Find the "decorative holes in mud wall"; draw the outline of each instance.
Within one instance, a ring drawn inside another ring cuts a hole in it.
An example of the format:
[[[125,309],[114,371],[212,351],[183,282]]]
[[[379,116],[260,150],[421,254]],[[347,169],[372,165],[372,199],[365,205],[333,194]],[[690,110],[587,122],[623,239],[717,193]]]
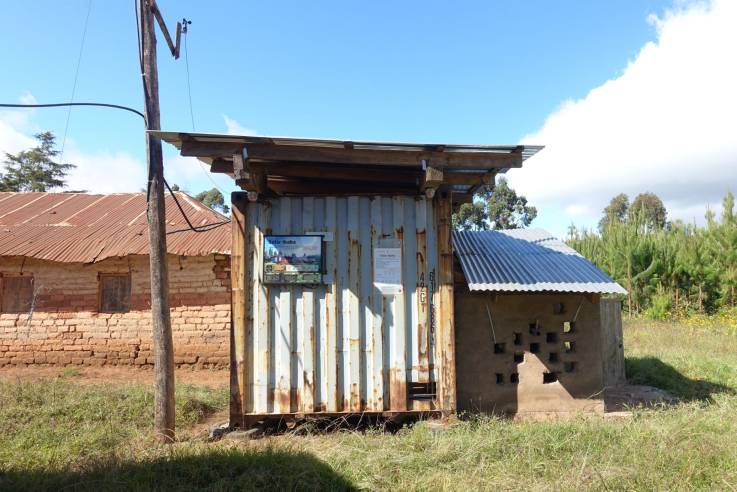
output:
[[[558,379],[557,373],[553,372],[544,372],[543,375],[543,384],[548,384],[556,382]]]
[[[529,332],[531,336],[539,336],[541,331],[541,327],[537,321],[534,322],[529,324]]]

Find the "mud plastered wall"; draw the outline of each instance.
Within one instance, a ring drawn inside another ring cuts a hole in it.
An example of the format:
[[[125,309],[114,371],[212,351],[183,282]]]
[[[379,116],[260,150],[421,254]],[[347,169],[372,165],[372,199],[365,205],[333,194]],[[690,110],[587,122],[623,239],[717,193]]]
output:
[[[149,262],[148,256],[132,256],[123,258],[107,259],[96,264],[60,263],[24,258],[0,258],[0,274],[5,277],[21,275],[32,276],[35,299],[32,313],[0,313],[0,366],[40,365],[45,366],[90,365],[96,366],[119,365],[149,366],[153,364],[151,338]],[[227,367],[229,363],[230,291],[230,260],[228,256],[212,255],[203,257],[168,257],[172,329],[176,364],[209,367]],[[99,275],[104,274],[128,274],[131,279],[130,311],[120,313],[99,313]]]
[[[583,412],[603,412],[600,309],[598,303],[576,294],[475,294],[463,292],[457,294],[455,307],[458,407],[460,411],[505,414],[535,414]]]

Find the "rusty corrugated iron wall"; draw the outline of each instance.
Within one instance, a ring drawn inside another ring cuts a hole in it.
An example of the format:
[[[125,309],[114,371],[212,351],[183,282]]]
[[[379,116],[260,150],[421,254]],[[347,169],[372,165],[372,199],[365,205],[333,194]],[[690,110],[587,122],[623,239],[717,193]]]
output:
[[[437,202],[420,197],[303,197],[281,198],[262,203],[247,203],[243,194],[233,194],[234,218],[233,276],[234,280],[234,310],[231,418],[248,415],[442,410],[440,400],[408,400],[408,382],[437,382],[437,393],[442,399],[444,374],[455,370],[441,367],[445,360],[453,364],[452,356],[443,353],[449,346],[434,341],[452,338],[441,334],[441,315],[452,321],[452,306],[440,306]],[[326,267],[323,284],[315,287],[262,284],[263,234],[298,235],[317,232],[326,233],[323,251]],[[383,294],[373,285],[373,250],[380,247],[400,247],[402,252],[402,286],[400,294]],[[238,278],[249,279],[240,291]],[[244,238],[243,246],[236,246],[238,234]],[[447,233],[446,248],[450,252],[450,237]],[[243,319],[244,330],[239,330],[239,318]]]

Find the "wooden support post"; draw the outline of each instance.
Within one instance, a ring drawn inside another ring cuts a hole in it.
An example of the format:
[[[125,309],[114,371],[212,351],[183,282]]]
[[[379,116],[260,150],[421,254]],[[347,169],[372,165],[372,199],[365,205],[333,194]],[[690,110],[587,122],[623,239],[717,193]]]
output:
[[[440,364],[439,385],[439,398],[440,408],[445,416],[449,416],[455,413],[456,407],[456,378],[455,355],[454,316],[453,271],[452,228],[452,215],[451,193],[443,192],[435,196],[435,207],[437,230],[439,260],[438,265],[438,316],[435,341]]]
[[[248,203],[247,192],[233,192],[231,196],[232,207],[231,281],[231,373],[230,426],[242,426],[247,404],[247,338],[249,329],[247,312],[250,308],[249,296],[250,292],[248,280],[248,266],[253,263],[247,256],[247,211]]]
[[[148,199],[148,224],[150,255],[151,301],[152,330],[154,361],[154,384],[155,388],[154,405],[154,429],[157,439],[163,442],[173,442],[175,435],[175,412],[174,403],[175,391],[173,347],[168,292],[168,278],[162,146],[159,138],[147,131],[146,136],[147,155],[149,170]],[[158,94],[158,82],[155,33],[154,28],[154,0],[141,0],[141,29],[143,56],[144,93],[146,98],[145,111],[148,130],[160,130],[160,116]]]

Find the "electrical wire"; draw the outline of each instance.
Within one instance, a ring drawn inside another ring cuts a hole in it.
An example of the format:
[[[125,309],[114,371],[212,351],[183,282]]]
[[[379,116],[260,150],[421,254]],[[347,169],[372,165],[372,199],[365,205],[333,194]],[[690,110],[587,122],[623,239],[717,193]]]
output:
[[[75,97],[79,73],[83,51],[85,44],[92,4],[92,0],[88,0],[88,5],[87,12],[84,24],[81,42],[76,66],[72,89],[70,98],[70,102],[73,102]],[[62,141],[60,152],[60,161],[64,162],[63,159],[70,121],[72,106],[69,106],[68,108],[66,121]]]
[[[188,23],[187,19],[183,19],[183,27],[185,55],[185,59],[186,75],[189,106],[192,128],[192,132],[196,131],[195,126],[192,100],[191,89],[190,72],[188,58]]]
[[[191,120],[192,131],[196,131],[193,109],[191,90],[191,80],[188,56],[188,29],[191,22],[185,18],[181,20],[183,25],[182,32],[184,36],[184,46],[185,58],[186,76],[189,108]],[[203,163],[198,160],[198,166],[206,177],[221,194],[225,197],[225,192],[220,188],[212,176],[205,168]]]
[[[186,222],[188,226],[188,228],[195,232],[206,232],[211,230],[222,225],[231,223],[228,221],[224,221],[206,224],[199,226],[194,226],[191,222],[187,216],[176,195],[166,180],[167,179],[163,179],[164,184],[173,198],[175,203]],[[188,229],[181,229],[179,230],[171,231],[166,234],[185,231]]]
[[[66,103],[35,104],[12,104],[0,103],[0,107],[19,108],[36,108],[55,107],[78,106],[106,107],[124,110],[135,114],[143,118],[144,122],[146,121],[145,115],[137,110],[126,106],[113,104],[103,103],[79,102],[75,103],[71,101]]]
[[[146,74],[144,69],[142,40],[140,23],[143,17],[142,7],[146,0],[134,0],[134,6],[136,25],[139,64],[142,81],[146,111],[148,113],[148,106],[149,96],[146,81]],[[176,205],[188,226],[188,229],[183,229],[167,232],[166,235],[174,233],[185,231],[189,229],[195,232],[206,232],[231,221],[224,221],[215,223],[205,224],[201,226],[194,226],[189,219],[173,191],[164,177],[162,175],[162,181],[174,200]],[[148,177],[146,193],[147,207],[150,200],[150,191],[152,176],[152,170],[149,162],[148,171]],[[147,122],[146,128],[150,129]],[[185,43],[185,52],[186,50],[186,41]]]

